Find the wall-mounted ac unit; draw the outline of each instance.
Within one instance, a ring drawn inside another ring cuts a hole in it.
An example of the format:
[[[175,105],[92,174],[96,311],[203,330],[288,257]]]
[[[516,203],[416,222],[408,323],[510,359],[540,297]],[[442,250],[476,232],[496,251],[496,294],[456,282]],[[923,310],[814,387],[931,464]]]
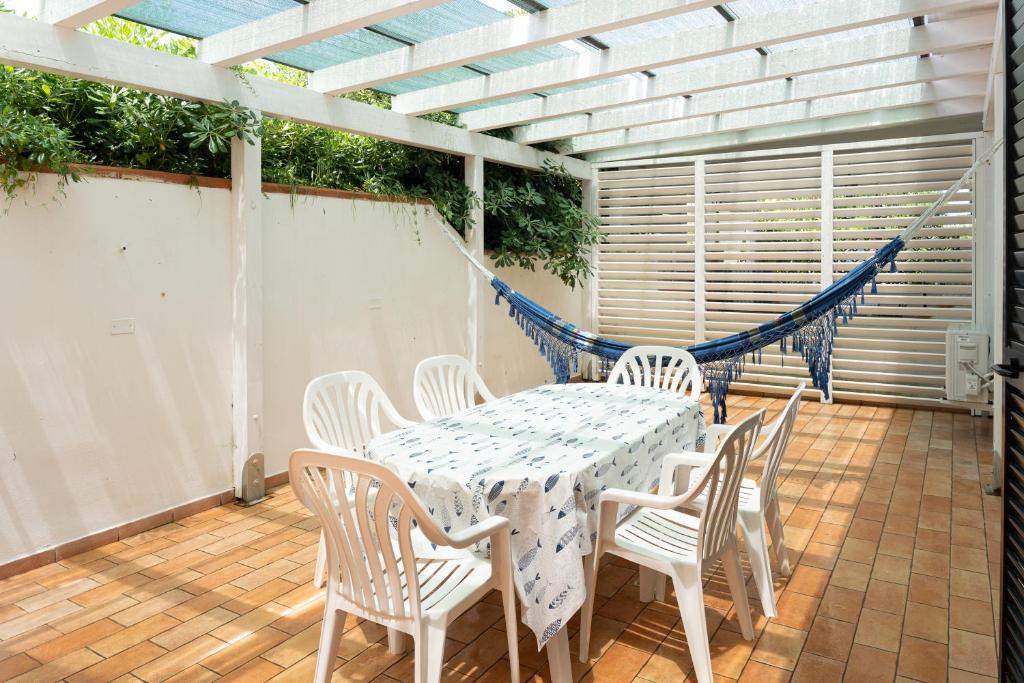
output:
[[[976,404],[987,404],[989,400],[989,383],[986,376],[989,372],[990,356],[989,338],[987,334],[973,330],[951,327],[946,332],[946,401]]]

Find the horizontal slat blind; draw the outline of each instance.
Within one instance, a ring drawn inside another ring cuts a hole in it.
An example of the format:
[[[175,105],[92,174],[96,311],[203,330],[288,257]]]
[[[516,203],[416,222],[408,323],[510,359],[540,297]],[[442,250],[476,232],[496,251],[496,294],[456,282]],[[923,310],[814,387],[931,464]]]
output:
[[[704,161],[704,223],[706,254],[704,265],[706,339],[714,339],[749,329],[799,305],[819,291],[829,269],[821,262],[822,228],[822,153]],[[879,276],[877,295],[868,294],[854,321],[840,328],[833,363],[833,388],[837,398],[864,399],[881,396],[939,400],[944,395],[944,331],[953,322],[971,322],[973,299],[973,189],[967,187],[935,217],[899,257],[899,272]],[[695,167],[692,162],[599,170],[600,212],[606,243],[599,248],[598,333],[632,343],[687,345],[694,343],[694,297]],[[835,149],[832,153],[832,277],[837,280],[902,230],[969,167],[974,154],[971,140],[937,144],[871,149]],[[764,350],[761,364],[749,363],[738,389],[789,388],[808,376],[804,362],[795,354],[782,355],[775,344]]]
[[[821,226],[821,158],[816,155],[781,158],[706,162],[705,187],[707,339],[715,339],[743,331],[796,307],[820,290]],[[760,363],[750,363],[736,387],[793,387],[808,374],[800,357],[785,357],[774,344],[763,351]]]
[[[877,295],[868,295],[855,320],[840,330],[833,362],[833,385],[837,396],[889,395],[939,399],[944,396],[945,356],[945,332],[951,323],[969,323],[972,317],[973,189],[965,188],[927,224],[898,257],[898,272],[880,275]],[[836,280],[892,238],[963,174],[972,163],[973,149],[970,143],[875,152],[834,152],[834,275]]]
[[[694,164],[602,172],[599,187],[599,208],[605,242],[599,246],[598,330],[600,334],[636,344],[691,345],[694,339]]]

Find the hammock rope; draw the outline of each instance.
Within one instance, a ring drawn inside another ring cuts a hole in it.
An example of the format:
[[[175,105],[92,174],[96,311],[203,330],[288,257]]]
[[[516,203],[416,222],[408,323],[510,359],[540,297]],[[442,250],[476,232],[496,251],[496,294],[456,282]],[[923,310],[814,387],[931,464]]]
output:
[[[742,375],[748,358],[760,363],[762,349],[777,342],[782,353],[799,353],[807,365],[813,385],[829,398],[832,352],[840,323],[845,324],[856,316],[859,304],[865,304],[865,290],[870,284],[870,294],[877,294],[876,276],[886,268],[896,273],[896,259],[899,253],[939,210],[955,196],[984,163],[988,161],[1003,142],[1000,138],[960,178],[896,237],[840,279],[795,309],[755,328],[726,337],[690,346],[685,349],[695,357],[708,384],[717,424],[726,421],[726,397],[730,384]],[[461,238],[449,228],[446,232],[455,245],[494,288],[496,305],[504,300],[509,307],[509,316],[534,342],[553,370],[557,382],[564,383],[578,370],[581,353],[599,359],[605,373],[632,344],[602,337],[579,328],[509,287],[469,252]]]

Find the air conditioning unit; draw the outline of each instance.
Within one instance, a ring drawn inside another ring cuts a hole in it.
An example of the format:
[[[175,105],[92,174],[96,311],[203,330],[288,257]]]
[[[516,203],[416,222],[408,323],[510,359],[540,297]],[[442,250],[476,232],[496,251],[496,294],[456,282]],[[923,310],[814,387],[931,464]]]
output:
[[[952,327],[946,332],[946,397],[947,401],[977,404],[987,404],[989,400],[989,383],[986,377],[989,373],[990,359],[989,335],[974,330]]]

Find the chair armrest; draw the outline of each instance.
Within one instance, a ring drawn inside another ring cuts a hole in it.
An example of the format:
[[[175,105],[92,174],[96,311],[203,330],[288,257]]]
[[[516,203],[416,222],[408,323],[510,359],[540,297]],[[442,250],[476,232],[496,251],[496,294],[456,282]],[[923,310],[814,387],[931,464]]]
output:
[[[714,454],[717,450],[719,440],[729,433],[733,429],[733,425],[721,424],[711,424],[707,429],[704,445],[704,453],[709,454]]]
[[[496,397],[489,389],[478,374],[475,379],[475,388],[485,403],[495,401]]]
[[[488,518],[462,531],[447,534],[448,546],[458,549],[464,549],[509,527],[509,519],[497,515]]]
[[[781,426],[782,417],[773,422],[763,426],[759,434],[759,444],[755,442],[755,447],[750,457],[750,461],[756,460],[762,457],[767,451],[774,440],[776,432]]]
[[[670,453],[665,456],[662,462],[661,473],[658,490],[658,495],[677,495],[677,483],[684,490],[689,486],[689,472],[691,467],[705,467],[713,461],[714,455],[692,451],[686,451],[675,453]],[[675,476],[680,468],[686,468],[686,479],[681,478],[677,481]]]
[[[609,503],[624,504],[664,510],[680,507],[699,495],[705,486],[701,486],[692,490],[688,490],[682,494],[676,496],[645,493],[631,491],[620,489],[607,489],[600,495],[601,504]]]
[[[410,427],[419,423],[404,418],[390,402],[386,400],[381,400],[381,406],[387,418],[398,429]]]

